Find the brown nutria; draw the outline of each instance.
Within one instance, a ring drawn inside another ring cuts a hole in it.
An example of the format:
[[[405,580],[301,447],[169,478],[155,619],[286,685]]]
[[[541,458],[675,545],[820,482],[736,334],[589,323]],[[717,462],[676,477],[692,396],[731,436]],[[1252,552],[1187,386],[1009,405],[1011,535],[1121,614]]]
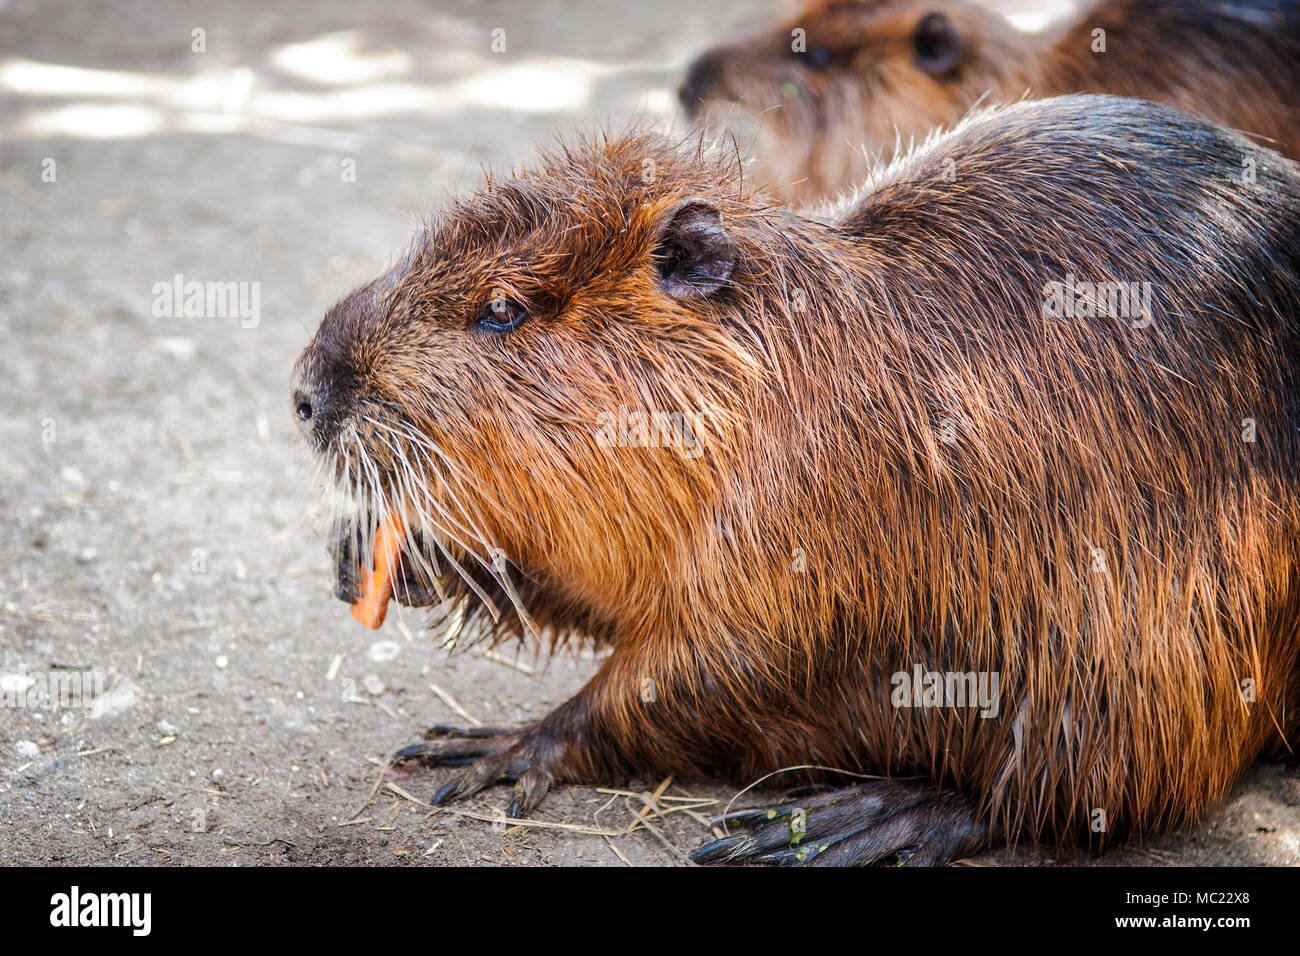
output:
[[[958,120],[976,104],[1084,92],[1132,96],[1169,104],[1257,137],[1292,158],[1300,157],[1300,3],[1295,0],[1102,0],[1061,28],[1037,35],[1018,31],[991,9],[967,0],[817,0],[780,28],[704,52],[689,68],[678,92],[685,109],[703,128],[728,128],[753,149],[756,177],[779,197],[803,203],[853,187],[865,175],[869,163]]]
[[[1213,808],[1256,755],[1294,736],[1300,707],[1300,168],[1237,134],[1143,100],[1075,95],[982,111],[878,174],[854,203],[823,221],[754,198],[736,159],[645,131],[608,136],[546,153],[536,168],[489,182],[422,232],[396,266],[331,309],[297,364],[293,398],[306,440],[361,509],[340,531],[345,573],[381,513],[405,516],[400,601],[472,614],[488,636],[590,640],[611,652],[579,694],[536,723],[517,730],[434,731],[400,756],[465,767],[435,794],[435,804],[513,780],[512,815],[525,815],[554,783],[722,775],[737,781],[804,764],[885,776],[802,803],[731,818],[756,828],[701,849],[698,859],[944,862],[996,841],[1098,841],[1193,819]]]

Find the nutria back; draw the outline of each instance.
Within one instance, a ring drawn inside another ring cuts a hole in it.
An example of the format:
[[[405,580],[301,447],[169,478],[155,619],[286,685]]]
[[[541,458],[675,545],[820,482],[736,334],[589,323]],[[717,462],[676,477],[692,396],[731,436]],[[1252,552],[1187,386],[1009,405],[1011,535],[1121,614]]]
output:
[[[1100,0],[1043,35],[1020,32],[987,6],[967,0],[815,0],[787,23],[705,51],[689,66],[679,92],[684,108],[703,129],[729,130],[754,149],[756,174],[777,195],[804,203],[855,187],[873,161],[924,139],[934,129],[955,124],[975,105],[1084,92],[1116,94],[1160,101],[1241,131],[1293,158],[1300,156],[1300,3],[1295,0]]]
[[[936,862],[999,839],[1098,839],[1194,819],[1216,805],[1255,755],[1295,737],[1300,691],[1300,499],[1300,170],[1238,135],[1155,104],[1079,95],[981,112],[883,171],[830,217],[809,218],[754,197],[732,158],[641,131],[599,138],[544,155],[536,169],[491,182],[424,232],[394,270],[334,308],[299,362],[296,400],[321,405],[304,434],[376,511],[402,511],[413,530],[405,547],[409,602],[464,609],[497,636],[593,639],[613,648],[593,681],[543,721],[513,733],[438,736],[405,752],[440,764],[478,760],[439,791],[440,801],[516,779],[515,811],[526,812],[554,781],[611,781],[630,774],[724,775],[740,781],[796,764],[922,778],[934,798],[858,792],[818,818],[840,828],[813,852],[860,861],[902,850],[864,832],[908,813],[908,839],[948,834],[921,857]],[[972,675],[970,700],[932,699],[928,675]]]

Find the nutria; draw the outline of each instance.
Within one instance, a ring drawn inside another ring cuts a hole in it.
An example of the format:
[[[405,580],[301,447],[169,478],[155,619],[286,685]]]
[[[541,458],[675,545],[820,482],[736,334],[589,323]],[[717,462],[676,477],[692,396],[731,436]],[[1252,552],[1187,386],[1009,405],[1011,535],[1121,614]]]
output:
[[[524,816],[555,783],[722,776],[737,781],[804,764],[883,776],[791,806],[747,811],[732,821],[756,828],[698,850],[698,859],[943,862],[1003,841],[1099,842],[1196,819],[1214,808],[1253,757],[1296,736],[1300,692],[1300,168],[1237,134],[1141,100],[1076,95],[982,111],[879,173],[853,203],[823,221],[754,197],[736,156],[638,130],[546,152],[534,168],[488,183],[420,233],[404,259],[331,309],[298,363],[293,398],[305,437],[360,511],[340,531],[341,597],[357,597],[349,573],[380,513],[400,511],[407,526],[398,599],[471,617],[463,635],[593,641],[611,651],[587,686],[539,722],[517,730],[434,731],[399,756],[465,767],[438,790],[434,804],[513,780],[512,816]]]
[[[815,0],[799,15],[777,29],[707,51],[691,64],[678,92],[684,108],[703,128],[729,128],[754,149],[755,172],[776,196],[803,203],[856,186],[870,162],[959,119],[976,104],[1081,92],[1110,93],[1164,102],[1257,137],[1292,158],[1300,158],[1300,3],[1295,0],[1102,0],[1063,26],[1038,35],[1019,31],[986,6],[965,0]]]

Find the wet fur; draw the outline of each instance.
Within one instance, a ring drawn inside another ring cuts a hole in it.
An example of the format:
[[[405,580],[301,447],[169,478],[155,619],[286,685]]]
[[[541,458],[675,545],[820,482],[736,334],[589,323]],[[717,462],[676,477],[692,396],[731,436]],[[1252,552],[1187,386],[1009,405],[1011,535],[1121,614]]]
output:
[[[754,149],[754,173],[777,196],[804,204],[856,186],[874,157],[888,158],[942,126],[952,126],[976,105],[1083,92],[1125,95],[1163,102],[1249,134],[1292,158],[1300,157],[1300,4],[1292,0],[1106,0],[1090,5],[1067,24],[1041,35],[1021,33],[988,8],[961,0],[816,0],[785,25],[702,53],[704,79],[692,85],[689,107],[704,128],[731,130]],[[965,46],[956,67],[933,76],[914,63],[912,38],[918,21],[936,11],[947,15]],[[829,49],[835,61],[825,70],[809,70],[806,57],[791,52],[791,30],[805,29],[808,49]],[[1106,53],[1092,53],[1093,29],[1106,31]]]
[[[533,169],[489,183],[421,234],[402,263],[333,309],[300,361],[300,380],[330,382],[346,415],[403,423],[449,459],[423,471],[441,502],[411,501],[394,484],[402,471],[371,425],[357,430],[380,479],[371,494],[435,519],[447,513],[478,529],[463,542],[483,558],[496,547],[509,559],[496,576],[452,542],[444,543],[504,611],[495,619],[444,562],[441,588],[499,637],[524,636],[512,591],[543,636],[587,638],[614,648],[588,686],[544,720],[547,770],[558,781],[608,783],[631,774],[748,780],[786,765],[813,764],[926,779],[968,794],[996,838],[1094,842],[1093,809],[1106,810],[1109,839],[1195,819],[1214,808],[1253,758],[1295,739],[1300,691],[1300,170],[1239,136],[1147,103],[1073,96],[985,111],[884,170],[831,218],[810,219],[752,196],[732,157],[638,131],[545,152]],[[714,203],[739,254],[730,284],[712,297],[673,300],[657,288],[656,247],[666,214],[688,196]],[[1142,330],[1121,319],[1043,319],[1043,286],[1073,273],[1081,279],[1153,282],[1156,321]],[[693,460],[666,448],[604,447],[595,440],[597,416],[618,407],[708,411],[705,454]],[[975,710],[891,707],[891,674],[923,668],[1001,673],[1002,714],[982,720]],[[529,304],[530,319],[508,335],[485,336],[473,320],[496,287]],[[1241,184],[1244,155],[1258,161],[1258,183]],[[1258,442],[1241,441],[1245,417],[1257,422]],[[943,421],[956,422],[956,443],[939,440]],[[1243,703],[1240,685],[1254,680],[1258,701]],[[656,702],[642,702],[645,678],[655,681]],[[352,469],[325,446],[338,475]]]

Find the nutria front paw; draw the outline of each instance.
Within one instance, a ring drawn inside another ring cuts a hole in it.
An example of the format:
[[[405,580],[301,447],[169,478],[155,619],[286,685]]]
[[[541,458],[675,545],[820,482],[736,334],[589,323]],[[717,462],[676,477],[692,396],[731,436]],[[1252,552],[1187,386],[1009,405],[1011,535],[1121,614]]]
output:
[[[435,793],[430,802],[436,806],[474,794],[496,783],[514,782],[514,792],[508,811],[509,818],[522,818],[538,805],[556,780],[558,763],[564,749],[563,744],[549,738],[537,723],[528,727],[514,730],[487,728],[463,729],[439,725],[430,729],[422,742],[403,748],[394,755],[395,762],[417,759],[431,766],[466,766],[454,775]]]
[[[758,862],[784,864],[865,865],[896,857],[899,865],[943,865],[974,851],[987,841],[987,828],[976,816],[973,805],[964,795],[926,785],[913,785],[881,780],[829,792],[795,802],[732,812],[714,823],[744,828],[748,833],[725,836],[693,852],[694,862]]]

